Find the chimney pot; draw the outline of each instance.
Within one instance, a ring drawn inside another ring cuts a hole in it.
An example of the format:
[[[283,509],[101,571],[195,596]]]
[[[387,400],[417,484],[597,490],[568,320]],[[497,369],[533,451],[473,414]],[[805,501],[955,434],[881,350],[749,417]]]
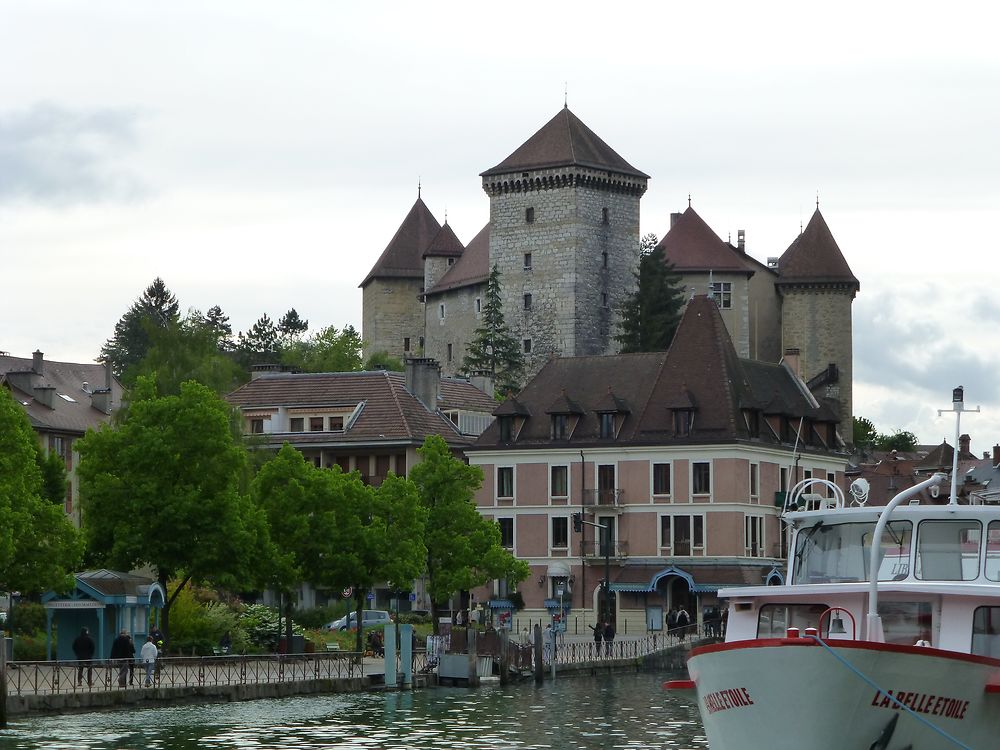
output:
[[[475,387],[482,391],[492,398],[495,394],[495,384],[492,375],[489,371],[475,371],[470,374],[470,383]]]
[[[1000,444],[998,444],[993,446],[992,453],[992,461],[995,466],[1000,465]]]
[[[440,365],[434,358],[410,358],[405,361],[405,381],[407,390],[423,404],[430,411],[434,413],[437,409],[437,400],[440,387]]]
[[[682,215],[680,212],[672,212],[670,215],[670,228],[672,229],[675,225],[680,219]]]
[[[959,438],[959,448],[961,454],[970,454],[970,447],[971,439],[968,434],[962,434]]]
[[[43,374],[43,352],[37,350],[33,353],[32,372],[39,375]]]
[[[740,252],[745,254],[745,229],[739,229],[737,233],[738,240],[737,243],[737,247]]]

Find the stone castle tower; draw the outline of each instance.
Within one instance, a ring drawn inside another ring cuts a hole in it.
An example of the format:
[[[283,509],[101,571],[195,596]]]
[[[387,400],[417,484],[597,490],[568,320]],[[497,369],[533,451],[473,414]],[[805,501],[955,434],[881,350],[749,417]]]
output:
[[[483,187],[490,199],[489,262],[498,266],[502,279],[505,320],[522,344],[529,373],[536,372],[549,357],[615,353],[616,309],[635,286],[634,270],[638,267],[640,198],[646,190],[648,176],[630,165],[567,108],[563,109],[501,163],[481,174]]]

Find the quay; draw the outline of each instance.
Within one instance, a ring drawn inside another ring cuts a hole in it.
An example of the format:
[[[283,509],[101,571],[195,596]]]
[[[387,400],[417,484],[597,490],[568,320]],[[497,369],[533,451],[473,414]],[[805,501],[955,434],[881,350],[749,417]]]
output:
[[[12,717],[39,714],[53,714],[198,703],[244,701],[268,698],[398,689],[398,684],[386,685],[386,659],[354,652],[331,652],[306,654],[161,658],[151,687],[144,687],[145,671],[139,663],[125,666],[126,686],[118,686],[122,665],[106,661],[94,662],[90,668],[84,666],[82,684],[78,679],[81,665],[73,661],[8,662],[6,666],[6,715]],[[688,651],[697,639],[682,640],[664,635],[616,639],[609,649],[587,641],[569,639],[555,648],[556,676],[586,675],[649,668],[672,670],[683,668]],[[437,656],[418,650],[413,655],[411,687],[415,689],[438,686]],[[508,659],[509,678],[527,680],[536,672],[531,647],[511,644],[512,651],[521,655]],[[544,650],[541,678],[550,679],[552,671],[551,654]],[[491,675],[482,675],[483,681],[499,679]]]

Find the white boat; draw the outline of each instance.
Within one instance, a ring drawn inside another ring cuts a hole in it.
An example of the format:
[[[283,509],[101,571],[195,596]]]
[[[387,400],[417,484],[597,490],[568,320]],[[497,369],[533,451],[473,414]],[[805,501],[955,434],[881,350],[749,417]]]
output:
[[[957,504],[953,466],[951,501],[942,505],[914,505],[920,492],[945,480],[941,473],[897,495],[885,507],[867,507],[857,499],[850,508],[839,488],[823,480],[806,480],[790,492],[791,503],[808,497],[807,508],[784,513],[791,535],[786,585],[722,589],[718,594],[728,600],[728,626],[724,643],[693,648],[688,662],[689,680],[671,681],[665,689],[694,689],[711,750],[927,750],[1000,748],[1000,506]],[[962,390],[956,389],[953,401],[960,420]]]

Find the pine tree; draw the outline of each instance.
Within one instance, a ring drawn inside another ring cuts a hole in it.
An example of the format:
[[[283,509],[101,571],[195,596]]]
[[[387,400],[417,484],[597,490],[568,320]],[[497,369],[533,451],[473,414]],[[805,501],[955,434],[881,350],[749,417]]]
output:
[[[179,320],[179,304],[177,299],[169,290],[162,279],[157,277],[116,324],[113,336],[101,348],[100,359],[111,364],[113,371],[120,376],[130,367],[138,363],[146,354],[151,346],[149,327],[165,328]]]
[[[524,358],[518,341],[514,338],[505,322],[502,307],[499,268],[494,264],[487,284],[486,298],[481,311],[482,323],[475,331],[462,363],[462,371],[467,374],[478,371],[489,372],[495,383],[498,395],[504,396],[519,390],[525,367]]]
[[[308,320],[303,320],[294,308],[290,308],[280,319],[278,323],[279,342],[282,349],[287,348],[299,340],[302,335],[308,330]]]
[[[277,362],[279,355],[279,331],[266,312],[246,333],[240,332],[238,336],[237,348],[246,367],[256,364]]]
[[[623,353],[662,351],[668,349],[680,320],[684,301],[684,294],[681,277],[675,272],[659,247],[656,235],[651,233],[644,236],[640,243],[641,254],[637,278],[638,288],[620,307],[621,333],[614,338],[621,344]]]

